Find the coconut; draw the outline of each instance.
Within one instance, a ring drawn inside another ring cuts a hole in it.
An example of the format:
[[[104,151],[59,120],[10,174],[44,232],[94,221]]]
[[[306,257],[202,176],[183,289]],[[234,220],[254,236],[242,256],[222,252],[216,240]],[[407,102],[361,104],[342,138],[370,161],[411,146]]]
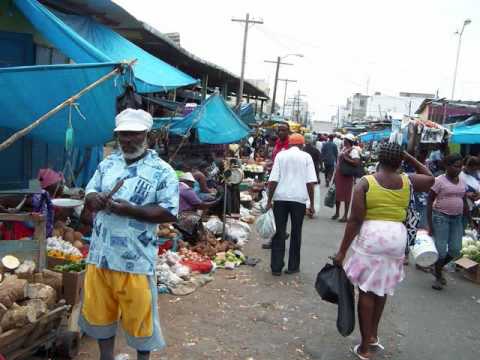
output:
[[[8,270],[12,271],[16,269],[20,266],[20,262],[18,258],[12,255],[6,255],[1,259],[1,263],[4,268]]]

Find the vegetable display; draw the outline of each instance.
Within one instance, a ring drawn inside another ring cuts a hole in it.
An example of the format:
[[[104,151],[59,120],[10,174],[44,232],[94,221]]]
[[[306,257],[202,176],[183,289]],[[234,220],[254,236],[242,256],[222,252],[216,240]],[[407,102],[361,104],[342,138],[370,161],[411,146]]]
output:
[[[86,267],[86,263],[83,260],[79,262],[71,262],[66,264],[54,266],[53,270],[60,272],[79,272],[84,271]]]
[[[79,249],[70,243],[58,237],[52,237],[47,239],[47,255],[59,259],[64,259],[70,261],[77,262],[82,260],[83,256]]]
[[[480,241],[477,241],[472,238],[468,236],[464,236],[462,240],[462,247],[461,254],[465,257],[476,262],[480,263]]]

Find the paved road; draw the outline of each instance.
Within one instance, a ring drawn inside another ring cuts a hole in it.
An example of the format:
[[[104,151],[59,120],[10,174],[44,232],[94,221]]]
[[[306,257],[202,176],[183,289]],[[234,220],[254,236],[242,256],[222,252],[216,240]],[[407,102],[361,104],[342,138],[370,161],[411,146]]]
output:
[[[480,354],[480,286],[463,279],[460,273],[447,274],[448,285],[441,293],[431,289],[432,276],[416,270],[411,264],[407,269],[407,275],[394,296],[388,300],[384,318],[381,325],[380,336],[390,349],[383,357],[398,360],[426,359],[445,360],[459,359],[464,360],[479,360]],[[332,211],[327,208],[322,208],[318,219],[305,221],[302,250],[302,272],[306,282],[312,281],[329,256],[335,253],[344,229],[344,225],[330,219]],[[323,338],[307,341],[306,350],[313,359],[345,359],[345,348],[351,345],[358,337],[358,324],[355,332],[350,338],[339,341],[331,326]]]

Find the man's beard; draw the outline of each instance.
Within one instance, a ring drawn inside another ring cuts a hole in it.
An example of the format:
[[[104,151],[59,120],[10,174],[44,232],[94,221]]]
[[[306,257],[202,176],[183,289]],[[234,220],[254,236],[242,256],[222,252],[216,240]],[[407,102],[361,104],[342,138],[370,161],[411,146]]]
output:
[[[133,160],[138,158],[142,156],[147,148],[147,139],[145,138],[144,142],[141,144],[137,145],[135,151],[131,152],[124,152],[120,144],[119,143],[119,148],[123,156],[126,160]]]

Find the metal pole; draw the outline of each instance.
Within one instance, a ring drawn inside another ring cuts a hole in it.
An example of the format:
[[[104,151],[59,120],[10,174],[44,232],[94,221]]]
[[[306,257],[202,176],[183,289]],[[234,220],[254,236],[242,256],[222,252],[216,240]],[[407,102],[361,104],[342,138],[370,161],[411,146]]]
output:
[[[275,75],[275,79],[273,92],[271,110],[271,114],[274,114],[275,109],[276,95],[278,80],[279,70],[281,57],[277,57],[276,71]]]
[[[223,220],[222,235],[222,240],[225,240],[226,230],[226,219],[227,201],[227,195],[228,187],[226,179],[224,179],[224,199],[222,219]]]
[[[297,80],[285,79],[277,79],[280,81],[284,81],[285,83],[284,95],[283,106],[282,114],[283,118],[285,116],[286,98],[287,92],[288,82],[297,82]]]
[[[456,81],[457,73],[459,61],[459,59],[461,47],[462,36],[466,25],[470,24],[471,20],[468,19],[464,21],[462,28],[460,32],[456,31],[459,36],[459,38],[457,48],[456,61],[455,65],[453,81],[451,99],[454,100]]]
[[[285,87],[284,96],[282,112],[282,117],[286,116],[285,115],[285,111],[286,99],[287,93],[288,81],[285,81]]]
[[[452,88],[451,99],[453,100],[454,98],[456,82],[457,73],[459,60],[461,45],[462,36],[463,32],[463,28],[461,33],[459,33],[459,38],[457,48],[456,62],[455,65],[453,81]]]

